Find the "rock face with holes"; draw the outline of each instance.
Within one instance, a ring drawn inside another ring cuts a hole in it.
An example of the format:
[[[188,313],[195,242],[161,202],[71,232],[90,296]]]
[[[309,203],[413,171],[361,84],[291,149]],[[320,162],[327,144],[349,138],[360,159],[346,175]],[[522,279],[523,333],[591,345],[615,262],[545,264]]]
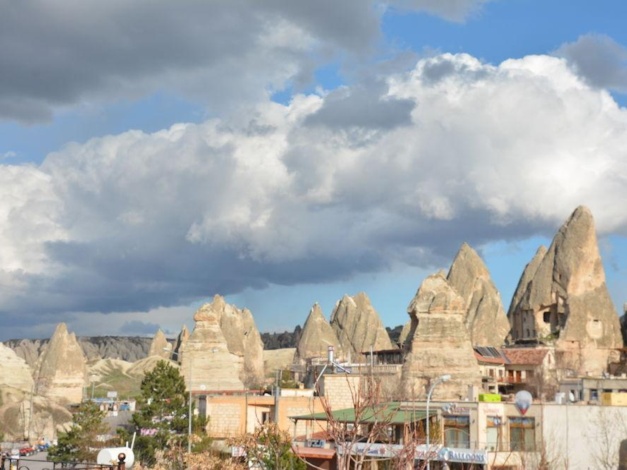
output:
[[[59,403],[79,403],[83,396],[83,388],[86,383],[87,367],[85,355],[74,333],[69,333],[65,324],[61,323],[56,328],[54,333],[49,342],[45,347],[37,363],[35,375],[35,390],[37,394]]]
[[[334,347],[334,355],[339,358],[343,357],[342,347],[335,332],[325,317],[319,305],[316,302],[311,309],[305,323],[296,349],[295,361],[302,363],[310,359],[318,358],[323,361],[327,358],[330,346]]]
[[[470,333],[472,345],[489,346],[499,347],[503,345],[510,328],[509,323],[503,307],[499,292],[491,279],[490,273],[481,258],[468,244],[464,243],[458,252],[452,264],[447,277],[448,282],[461,296],[465,302],[465,318],[464,322]]]
[[[378,314],[371,304],[370,300],[366,294],[362,292],[354,296],[345,295],[336,305],[332,314],[330,323],[339,341],[346,360],[363,361],[362,353],[371,350],[381,350],[392,349],[393,345],[385,328]]]
[[[471,342],[470,334],[465,325],[466,309],[466,301],[449,283],[442,272],[426,277],[408,308],[411,321],[407,342],[409,346],[402,369],[401,381],[405,399],[425,398],[428,390],[437,378],[445,374],[450,374],[451,379],[438,385],[434,391],[433,399],[462,399],[468,396],[469,386],[481,387],[481,375]]]
[[[227,304],[221,296],[215,296],[211,303],[203,305],[194,315],[195,327],[188,339],[181,345],[181,370],[188,384],[191,382],[193,390],[203,389],[212,390],[242,390],[246,387],[259,386],[263,380],[263,344],[250,311],[246,309],[242,310]]]
[[[555,346],[557,369],[570,373],[599,375],[607,369],[608,361],[618,359],[616,348],[623,346],[618,316],[610,297],[605,281],[605,275],[598,247],[593,216],[588,208],[578,207],[555,235],[551,245],[528,282],[519,288],[522,294],[510,310],[510,323],[512,327],[512,341],[519,341],[531,339]]]

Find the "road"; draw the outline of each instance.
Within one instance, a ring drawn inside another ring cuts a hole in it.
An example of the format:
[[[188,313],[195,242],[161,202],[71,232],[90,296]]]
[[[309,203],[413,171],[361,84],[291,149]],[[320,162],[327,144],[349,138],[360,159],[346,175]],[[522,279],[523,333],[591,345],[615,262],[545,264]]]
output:
[[[46,460],[47,452],[40,452],[34,455],[20,458],[18,470],[52,470],[53,466],[53,463]],[[9,462],[6,462],[5,465],[6,470],[9,470]]]

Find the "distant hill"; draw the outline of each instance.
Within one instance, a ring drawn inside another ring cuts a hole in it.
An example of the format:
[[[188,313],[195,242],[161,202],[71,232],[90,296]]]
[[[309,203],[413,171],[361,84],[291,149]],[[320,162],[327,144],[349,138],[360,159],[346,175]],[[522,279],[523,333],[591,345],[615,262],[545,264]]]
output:
[[[134,362],[147,356],[153,338],[132,336],[127,337],[123,336],[94,336],[92,337],[79,337],[78,340],[83,350],[88,361],[110,358],[111,359],[119,359],[130,362]],[[14,350],[18,356],[22,358],[32,367],[35,363],[45,345],[49,343],[49,339],[13,339],[2,342],[4,345]]]

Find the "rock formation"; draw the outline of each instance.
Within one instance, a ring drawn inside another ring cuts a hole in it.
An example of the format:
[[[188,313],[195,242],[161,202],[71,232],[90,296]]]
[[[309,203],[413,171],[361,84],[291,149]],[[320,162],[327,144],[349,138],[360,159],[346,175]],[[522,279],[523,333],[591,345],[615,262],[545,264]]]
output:
[[[488,270],[481,258],[468,244],[464,243],[457,254],[450,268],[447,278],[448,282],[462,297],[465,301],[465,324],[471,335],[471,341],[473,345],[482,346],[493,346],[498,347],[502,346],[510,328],[509,323],[503,307],[499,292],[492,281]]]
[[[161,357],[165,359],[169,359],[172,354],[172,345],[168,341],[165,335],[161,329],[158,329],[151,343],[149,352],[149,356],[156,356]]]
[[[343,357],[342,348],[335,332],[324,316],[319,305],[316,302],[311,309],[305,323],[296,349],[295,360],[302,363],[308,359],[317,358],[325,359],[328,354],[328,348],[332,345],[336,357]]]
[[[530,333],[534,330],[531,327],[533,320],[527,320],[526,315],[516,315],[514,312],[524,296],[529,284],[532,280],[536,272],[547,252],[546,246],[541,245],[530,262],[525,267],[512,298],[508,313],[508,318],[510,322],[510,331],[511,339],[516,338],[518,341],[528,339],[535,341],[535,334],[533,337]]]
[[[212,303],[203,305],[194,315],[195,328],[181,349],[181,370],[189,384],[191,370],[191,382],[194,390],[203,387],[209,390],[241,390],[248,386],[259,386],[263,380],[263,345],[250,310],[241,310],[226,304],[222,296],[215,296]]]
[[[85,356],[74,334],[69,333],[65,324],[61,323],[57,327],[52,337],[39,359],[35,375],[35,388],[37,394],[60,403],[77,403],[81,401],[83,396],[83,387],[85,386],[87,369]]]
[[[514,341],[532,337],[541,342],[555,344],[557,367],[577,373],[598,375],[606,369],[609,359],[617,359],[616,348],[623,346],[618,316],[607,289],[604,271],[599,252],[592,213],[586,207],[578,207],[557,233],[519,301],[511,310],[510,321],[511,325],[523,325],[511,336]]]
[[[3,391],[0,403],[7,403],[5,389],[9,388],[14,390],[6,392],[11,393],[16,390],[30,394],[33,390],[33,382],[31,370],[24,359],[20,358],[13,350],[0,343],[0,362],[2,370],[2,374],[0,374],[0,390]]]
[[[330,323],[339,341],[346,360],[359,361],[364,360],[362,353],[371,350],[386,350],[394,347],[384,326],[378,314],[372,306],[368,296],[362,292],[352,297],[346,295],[337,303],[331,317]]]
[[[183,325],[179,334],[174,344],[173,352],[174,352],[177,357],[179,355],[178,354],[182,352],[182,348],[185,342],[186,342],[190,335],[190,333],[186,325]]]
[[[408,308],[411,320],[411,326],[409,336],[411,343],[402,368],[401,384],[406,398],[424,398],[433,380],[445,374],[450,374],[450,380],[442,383],[435,389],[433,397],[437,399],[455,399],[467,397],[469,386],[481,387],[481,376],[470,338],[470,334],[464,323],[466,312],[466,301],[454,290],[441,272],[425,278]]]
[[[50,440],[56,439],[58,431],[67,430],[72,420],[72,413],[64,406],[42,397],[30,398],[18,403],[8,403],[0,408],[0,421],[2,425],[3,436],[5,441],[21,441],[25,439],[34,442],[41,437]]]

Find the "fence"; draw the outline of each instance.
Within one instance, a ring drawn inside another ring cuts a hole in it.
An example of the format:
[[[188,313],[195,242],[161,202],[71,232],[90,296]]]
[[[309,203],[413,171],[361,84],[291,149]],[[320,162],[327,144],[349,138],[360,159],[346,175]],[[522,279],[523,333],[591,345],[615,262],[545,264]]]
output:
[[[121,453],[118,463],[109,465],[107,464],[89,463],[69,462],[52,462],[45,460],[24,458],[8,457],[3,457],[0,466],[0,470],[58,470],[62,469],[75,470],[126,470],[126,466],[125,462],[126,456]]]

